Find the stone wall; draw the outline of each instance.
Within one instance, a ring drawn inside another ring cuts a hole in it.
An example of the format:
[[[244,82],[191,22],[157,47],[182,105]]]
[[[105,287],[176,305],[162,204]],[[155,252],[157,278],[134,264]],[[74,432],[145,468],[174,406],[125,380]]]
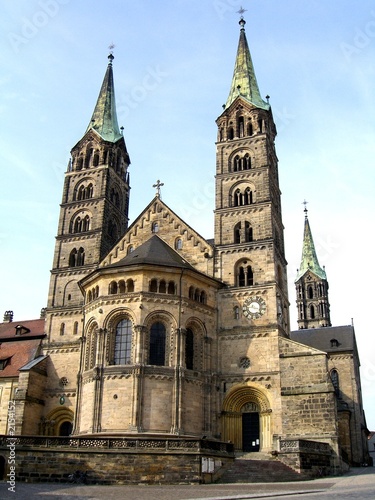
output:
[[[339,465],[335,452],[328,443],[303,440],[282,440],[280,443],[280,450],[278,455],[278,459],[304,476],[309,477],[318,477],[327,475],[331,475],[343,472],[342,464]]]
[[[189,226],[165,205],[160,199],[156,198],[138,217],[130,227],[129,230],[106,257],[103,262],[104,266],[116,263],[127,255],[129,251],[129,247],[137,248],[151,237],[153,233],[153,224],[158,223],[158,229],[157,233],[170,247],[175,249],[177,239],[181,239],[182,243],[182,249],[178,251],[180,255],[199,271],[205,273],[211,277],[213,273],[213,261],[208,257],[212,257],[212,247],[193,229]]]
[[[197,483],[205,481],[202,470],[202,458],[212,458],[216,468],[233,460],[232,445],[225,443],[199,440],[155,438],[150,439],[116,438],[62,438],[22,437],[14,438],[16,453],[16,480],[28,482],[67,482],[69,475],[77,470],[87,471],[88,483],[105,484],[125,484],[144,483],[148,484],[171,483]],[[0,436],[0,453],[6,460],[9,452],[7,436]]]
[[[335,399],[332,385],[328,375],[326,353],[294,342],[289,339],[280,339],[280,361],[283,428],[283,437],[296,437],[333,443],[337,440],[337,417]]]

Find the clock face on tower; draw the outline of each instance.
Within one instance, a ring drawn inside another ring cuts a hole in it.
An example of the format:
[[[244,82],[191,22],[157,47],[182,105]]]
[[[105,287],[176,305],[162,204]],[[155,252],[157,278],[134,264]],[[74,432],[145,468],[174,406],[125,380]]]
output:
[[[266,304],[263,298],[259,297],[260,296],[256,296],[248,299],[244,302],[243,308],[243,312],[245,316],[251,319],[256,319],[260,317],[265,313],[266,309]]]

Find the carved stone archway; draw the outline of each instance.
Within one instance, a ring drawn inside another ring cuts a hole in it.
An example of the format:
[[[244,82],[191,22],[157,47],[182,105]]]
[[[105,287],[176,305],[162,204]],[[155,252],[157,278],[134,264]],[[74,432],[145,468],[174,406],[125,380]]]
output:
[[[272,448],[271,416],[272,412],[269,401],[264,392],[255,387],[241,385],[233,388],[227,395],[223,402],[221,421],[221,433],[223,441],[231,441],[234,445],[235,450],[239,451],[243,451],[242,430],[242,414],[251,408],[251,411],[258,411],[259,415],[260,451],[270,451]]]
[[[49,413],[47,417],[42,419],[41,424],[41,434],[46,435],[58,436],[61,435],[60,431],[61,425],[65,428],[67,423],[73,424],[74,414],[70,409],[65,407],[56,408]]]

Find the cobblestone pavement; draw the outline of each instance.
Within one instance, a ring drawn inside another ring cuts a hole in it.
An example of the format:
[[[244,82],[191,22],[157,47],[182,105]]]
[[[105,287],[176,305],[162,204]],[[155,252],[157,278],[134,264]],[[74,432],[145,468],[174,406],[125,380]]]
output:
[[[16,483],[15,492],[8,491],[9,484],[0,481],[0,499],[28,500],[35,499],[44,500],[71,499],[94,500],[110,500],[115,499],[132,500],[240,500],[262,498],[302,499],[306,498],[317,499],[363,500],[375,498],[375,467],[363,468],[353,469],[345,476],[293,483],[270,483],[207,485],[168,485],[158,486],[136,485],[110,486],[88,485],[87,486],[49,483]]]

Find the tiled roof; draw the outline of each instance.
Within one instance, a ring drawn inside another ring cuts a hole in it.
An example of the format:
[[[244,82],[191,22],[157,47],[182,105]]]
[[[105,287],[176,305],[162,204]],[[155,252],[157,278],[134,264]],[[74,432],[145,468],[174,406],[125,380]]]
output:
[[[0,378],[15,377],[19,375],[19,369],[34,359],[38,353],[41,339],[26,339],[22,342],[18,341],[0,342],[0,360],[5,363],[5,367],[0,370]]]
[[[45,319],[37,319],[35,320],[28,320],[13,322],[0,323],[0,342],[4,342],[8,340],[17,339],[17,340],[29,338],[39,337],[39,338],[45,335]],[[18,329],[17,327],[23,327]]]

